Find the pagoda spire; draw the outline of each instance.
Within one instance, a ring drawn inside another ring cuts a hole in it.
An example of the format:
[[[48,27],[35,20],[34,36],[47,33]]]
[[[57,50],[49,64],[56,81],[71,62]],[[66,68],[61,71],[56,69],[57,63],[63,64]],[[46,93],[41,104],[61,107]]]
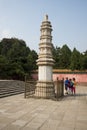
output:
[[[44,21],[48,21],[48,16],[47,13],[44,17]]]

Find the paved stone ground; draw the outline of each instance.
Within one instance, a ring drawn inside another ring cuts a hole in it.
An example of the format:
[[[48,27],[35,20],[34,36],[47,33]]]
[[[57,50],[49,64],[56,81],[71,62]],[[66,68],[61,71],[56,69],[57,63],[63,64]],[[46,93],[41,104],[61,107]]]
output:
[[[81,87],[77,87],[77,95],[75,96],[67,95],[69,96],[64,96],[64,98],[58,101],[49,100],[43,99],[33,99],[35,98],[24,99],[24,95],[22,94],[17,95],[3,98],[0,99],[0,130],[87,130],[87,87],[83,86]]]

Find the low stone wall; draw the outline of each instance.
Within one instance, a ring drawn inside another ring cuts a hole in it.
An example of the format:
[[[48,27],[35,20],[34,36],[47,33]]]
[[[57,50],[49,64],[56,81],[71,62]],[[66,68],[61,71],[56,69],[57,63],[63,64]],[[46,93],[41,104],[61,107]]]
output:
[[[41,82],[33,81],[26,81],[25,84],[25,90],[24,97],[27,98],[31,97],[38,98],[54,99],[57,99],[58,101],[59,98],[64,96],[64,81],[62,80],[57,80],[53,82],[49,82],[39,81]],[[37,84],[38,82],[39,84],[39,85]],[[36,86],[38,85],[38,87]]]

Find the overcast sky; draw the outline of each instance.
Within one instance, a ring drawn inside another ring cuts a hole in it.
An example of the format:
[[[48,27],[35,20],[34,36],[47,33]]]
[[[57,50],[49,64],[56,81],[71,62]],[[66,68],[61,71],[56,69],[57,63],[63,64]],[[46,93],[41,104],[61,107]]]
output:
[[[73,50],[74,47],[81,52],[83,52],[87,50],[87,0],[0,0],[0,40],[5,37],[8,38],[15,37],[19,39],[23,39],[30,48],[31,49],[33,49],[38,52],[38,45],[40,41],[40,27],[45,14],[48,14],[49,18],[49,22],[50,20],[52,25],[53,31],[52,33],[53,39],[52,43],[53,41],[54,46],[62,47],[65,44],[67,44],[70,49]]]

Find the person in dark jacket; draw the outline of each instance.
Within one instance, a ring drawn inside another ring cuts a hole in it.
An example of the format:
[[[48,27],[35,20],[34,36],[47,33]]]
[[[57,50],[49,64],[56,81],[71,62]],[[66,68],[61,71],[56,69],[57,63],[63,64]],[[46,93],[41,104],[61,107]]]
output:
[[[66,93],[67,95],[68,93],[69,81],[67,76],[66,79],[64,83],[65,83],[65,87]]]

